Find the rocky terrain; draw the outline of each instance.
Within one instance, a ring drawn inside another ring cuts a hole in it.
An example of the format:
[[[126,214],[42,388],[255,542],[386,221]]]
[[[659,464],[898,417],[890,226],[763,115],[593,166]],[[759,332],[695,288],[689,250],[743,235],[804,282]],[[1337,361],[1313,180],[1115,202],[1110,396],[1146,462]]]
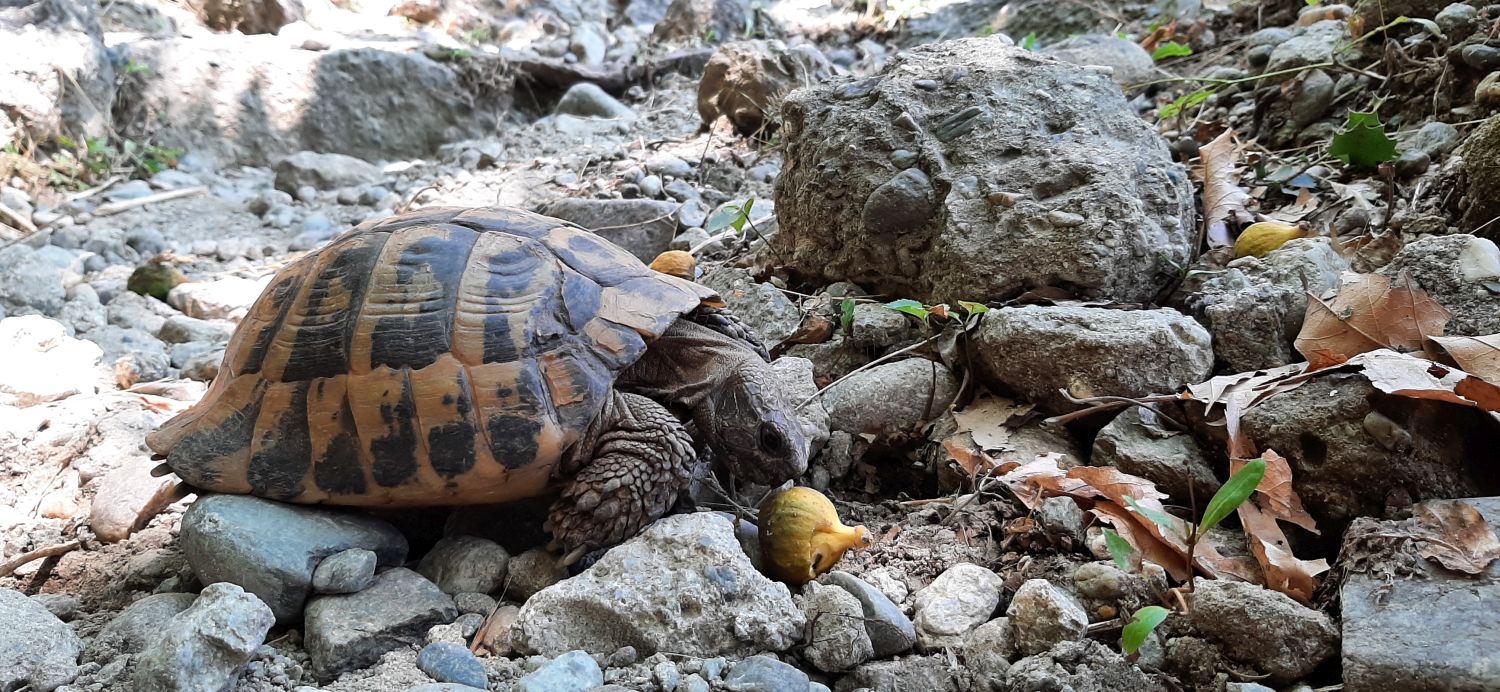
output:
[[[0,690],[79,691],[854,690],[1463,690],[1500,688],[1500,268],[1500,6],[1475,1],[993,0],[570,0],[341,2],[319,0],[0,0]],[[242,496],[196,495],[152,461],[143,436],[203,396],[238,322],[277,270],[358,224],[433,205],[521,207],[581,224],[648,262],[666,249],[691,251],[705,283],[762,334],[816,448],[803,478],[875,540],[802,586],[768,578],[751,517],[767,488],[723,482],[585,567],[560,568],[542,527],[546,504],[344,512]]]

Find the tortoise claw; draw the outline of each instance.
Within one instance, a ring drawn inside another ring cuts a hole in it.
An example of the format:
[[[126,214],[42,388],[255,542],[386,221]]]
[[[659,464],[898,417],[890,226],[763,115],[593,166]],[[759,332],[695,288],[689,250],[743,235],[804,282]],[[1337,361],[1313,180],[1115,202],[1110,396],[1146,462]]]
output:
[[[562,557],[559,561],[558,565],[563,568],[567,568],[578,562],[588,551],[587,546],[580,545]]]

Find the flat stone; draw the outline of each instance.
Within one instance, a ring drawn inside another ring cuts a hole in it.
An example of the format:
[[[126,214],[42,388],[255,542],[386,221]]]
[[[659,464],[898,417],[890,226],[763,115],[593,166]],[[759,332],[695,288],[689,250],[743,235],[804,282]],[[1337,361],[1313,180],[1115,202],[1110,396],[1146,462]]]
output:
[[[440,682],[455,683],[480,688],[487,688],[488,682],[484,667],[478,660],[465,646],[447,642],[435,642],[423,647],[417,655],[416,664],[418,668]]]
[[[873,657],[885,658],[909,651],[916,644],[917,636],[913,623],[892,600],[879,590],[855,576],[843,571],[832,571],[824,579],[827,583],[840,587],[854,596],[861,604],[865,628],[873,647]]]
[[[91,506],[89,522],[96,536],[102,541],[111,542],[123,540],[143,527],[177,498],[181,481],[172,474],[156,477],[150,475],[154,465],[143,463],[125,463],[98,481],[96,493]]]
[[[458,612],[450,597],[416,572],[403,568],[395,568],[379,574],[370,588],[354,594],[316,596],[308,602],[305,617],[305,645],[311,660],[313,673],[321,680],[330,680],[347,671],[369,666],[377,662],[385,652],[422,641],[430,626],[449,623],[458,617]]]
[[[807,674],[788,664],[773,657],[764,655],[755,655],[747,658],[734,665],[725,677],[724,688],[732,692],[782,692],[807,689],[809,682]]]
[[[576,690],[586,690],[602,685],[604,680],[603,673],[595,659],[584,650],[567,652],[545,663],[541,667],[517,681],[515,688],[516,692],[572,692]]]
[[[375,183],[381,179],[381,170],[374,165],[357,158],[341,154],[318,153],[309,151],[301,151],[281,159],[274,165],[276,189],[293,194],[302,186],[310,186],[318,190],[331,190],[343,187]]]

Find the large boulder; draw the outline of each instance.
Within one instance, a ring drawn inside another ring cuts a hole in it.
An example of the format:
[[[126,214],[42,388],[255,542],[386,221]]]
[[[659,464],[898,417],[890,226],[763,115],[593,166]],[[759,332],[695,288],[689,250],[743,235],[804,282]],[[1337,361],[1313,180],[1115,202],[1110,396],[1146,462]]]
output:
[[[211,41],[177,38],[129,43],[131,58],[148,69],[139,74],[141,85],[129,98],[143,112],[121,124],[127,137],[149,136],[162,145],[183,147],[226,163],[235,161],[263,166],[300,150],[345,154],[371,160],[432,155],[442,143],[476,136],[493,128],[493,120],[477,112],[454,70],[420,55],[369,48],[320,52],[283,49],[277,37],[222,35]]]
[[[63,133],[82,143],[83,138],[103,136],[109,131],[110,115],[115,93],[115,76],[93,3],[76,0],[45,0],[34,3],[0,3],[0,90],[0,148],[22,133],[34,141],[46,142]]]
[[[722,45],[708,61],[698,86],[697,108],[703,122],[710,127],[721,116],[728,118],[738,132],[745,135],[765,134],[776,122],[781,100],[792,89],[810,86],[832,74],[832,68],[822,53],[810,44],[791,49],[778,40],[753,40]]]
[[[1010,47],[995,39],[962,39],[918,47],[892,60],[879,75],[799,90],[788,96],[782,107],[785,166],[776,184],[779,256],[796,275],[814,280],[850,280],[878,293],[933,302],[999,300],[1042,285],[1061,287],[1084,297],[1150,301],[1187,261],[1194,216],[1193,187],[1150,124],[1138,118],[1113,81],[1101,73]]]
[[[582,574],[542,590],[524,603],[512,631],[512,644],[522,651],[554,656],[577,649],[607,655],[624,646],[633,646],[639,655],[648,656],[658,651],[698,657],[737,656],[789,649],[802,634],[806,619],[785,585],[773,582],[756,571],[740,546],[730,522],[716,513],[698,513],[667,517],[652,524],[641,535],[610,550]]]

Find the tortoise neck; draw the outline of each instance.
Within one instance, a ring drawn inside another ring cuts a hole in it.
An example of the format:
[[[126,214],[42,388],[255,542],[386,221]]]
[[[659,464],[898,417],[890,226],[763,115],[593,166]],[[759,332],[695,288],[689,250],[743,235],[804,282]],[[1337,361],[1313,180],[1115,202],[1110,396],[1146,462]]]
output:
[[[650,345],[642,357],[624,371],[616,382],[622,390],[641,394],[668,406],[696,411],[707,403],[710,394],[729,381],[738,379],[747,368],[763,368],[768,367],[750,347],[743,342],[687,320],[678,320]]]

